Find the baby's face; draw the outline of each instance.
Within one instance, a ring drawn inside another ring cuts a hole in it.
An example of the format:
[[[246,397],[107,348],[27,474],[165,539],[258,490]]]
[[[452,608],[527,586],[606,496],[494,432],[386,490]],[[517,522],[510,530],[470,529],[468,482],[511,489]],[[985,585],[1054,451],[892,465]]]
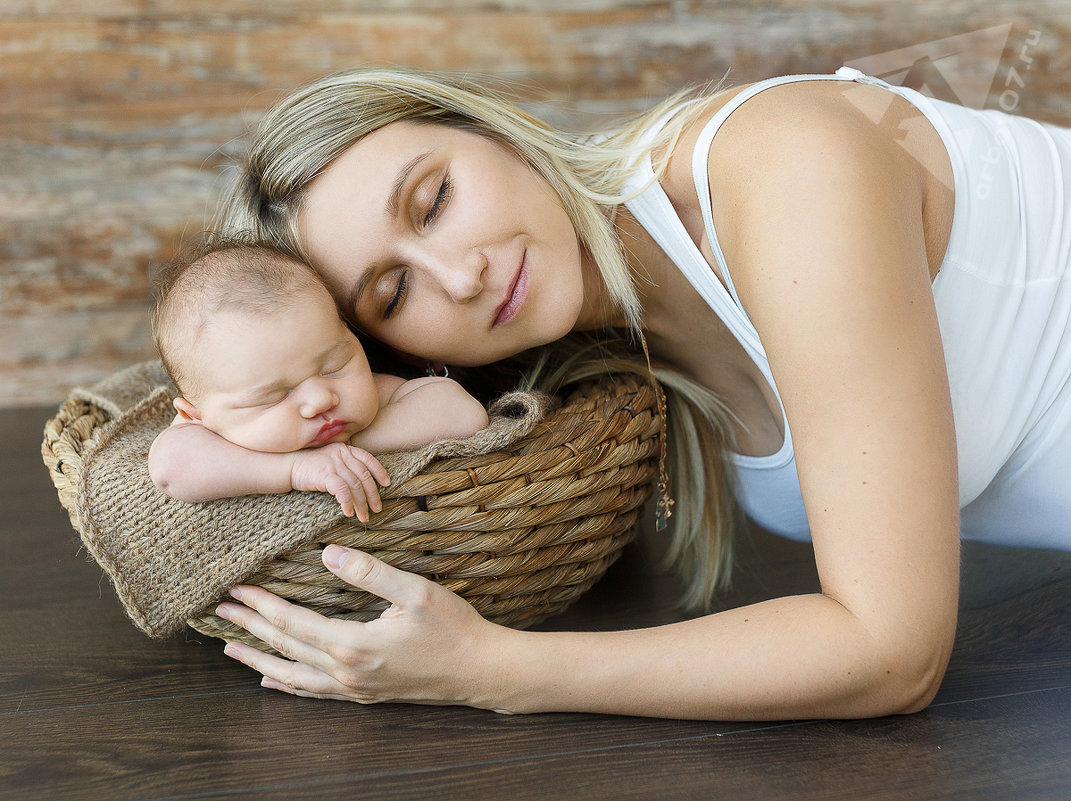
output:
[[[329,296],[311,293],[290,306],[264,316],[236,311],[223,312],[208,325],[196,342],[195,384],[203,389],[192,400],[197,407],[204,425],[234,443],[258,451],[289,452],[349,439],[352,435],[368,426],[379,411],[378,391],[362,346],[339,318]]]

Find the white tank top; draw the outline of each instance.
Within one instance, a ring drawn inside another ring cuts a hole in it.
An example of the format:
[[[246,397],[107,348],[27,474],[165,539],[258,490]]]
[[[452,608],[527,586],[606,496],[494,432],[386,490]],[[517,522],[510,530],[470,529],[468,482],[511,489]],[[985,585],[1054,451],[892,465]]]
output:
[[[978,497],[1049,409],[1071,374],[1071,131],[993,110],[972,110],[842,67],[833,75],[791,75],[761,81],[738,93],[713,116],[699,136],[693,156],[693,174],[709,243],[726,284],[724,288],[686,230],[653,174],[649,156],[639,164],[627,187],[633,191],[648,187],[626,205],[730,330],[778,394],[761,340],[740,302],[715,231],[710,202],[707,162],[711,142],[724,120],[747,99],[772,86],[806,80],[856,81],[886,88],[910,101],[933,124],[948,152],[954,176],[954,217],[945,257],[932,287],[948,370],[957,438],[961,508]],[[782,405],[785,439],[777,453],[760,457],[734,454],[736,499],[746,514],[765,529],[796,539],[808,539],[810,534],[796,470],[790,427]],[[963,535],[998,540],[1009,532],[985,532],[986,519],[980,519]],[[649,133],[652,138],[664,121],[658,122]]]

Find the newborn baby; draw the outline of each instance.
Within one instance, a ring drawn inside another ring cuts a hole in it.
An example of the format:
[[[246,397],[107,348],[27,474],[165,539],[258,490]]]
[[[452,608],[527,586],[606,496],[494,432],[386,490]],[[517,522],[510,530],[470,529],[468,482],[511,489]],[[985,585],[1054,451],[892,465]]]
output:
[[[339,316],[333,300],[318,276],[305,264],[263,245],[221,244],[174,270],[162,284],[153,313],[153,332],[163,363],[181,395],[174,402],[177,414],[171,426],[155,439],[149,453],[149,472],[156,487],[174,498],[192,502],[255,493],[281,493],[293,490],[325,491],[336,497],[344,514],[366,521],[369,512],[382,509],[377,488],[390,482],[385,470],[371,453],[413,449],[440,439],[467,437],[489,424],[485,408],[452,379],[434,376],[410,380],[372,372],[361,344]]]

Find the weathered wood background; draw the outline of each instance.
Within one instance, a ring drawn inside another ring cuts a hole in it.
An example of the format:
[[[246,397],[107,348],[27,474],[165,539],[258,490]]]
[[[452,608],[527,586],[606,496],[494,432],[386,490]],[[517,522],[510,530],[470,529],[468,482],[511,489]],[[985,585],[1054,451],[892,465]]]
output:
[[[674,87],[718,78],[731,66],[730,81],[737,84],[788,72],[828,72],[847,62],[897,83],[925,83],[938,96],[952,88],[962,101],[1071,125],[1071,1],[892,0],[455,0],[448,4],[426,0],[301,0],[0,0],[0,407],[61,400],[67,389],[151,355],[146,316],[152,267],[172,255],[183,234],[203,229],[246,129],[282,93],[318,75],[357,64],[399,64],[491,74],[516,82],[517,95],[534,110],[561,124],[578,127],[645,106]],[[937,73],[921,70],[895,81],[893,72],[927,56],[940,63]]]

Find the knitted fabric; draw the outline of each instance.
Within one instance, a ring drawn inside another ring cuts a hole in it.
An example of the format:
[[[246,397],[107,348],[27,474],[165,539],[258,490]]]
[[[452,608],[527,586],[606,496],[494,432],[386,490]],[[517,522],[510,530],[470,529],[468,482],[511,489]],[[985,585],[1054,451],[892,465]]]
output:
[[[216,604],[230,588],[286,552],[315,539],[325,528],[344,520],[337,501],[327,493],[301,492],[228,498],[191,504],[170,498],[154,486],[146,469],[150,443],[174,418],[174,390],[158,362],[147,362],[127,369],[90,388],[73,390],[72,396],[97,405],[113,416],[86,445],[78,486],[77,509],[81,540],[110,578],[129,618],[143,631],[153,637],[165,637],[181,629],[187,619]],[[552,397],[539,393],[518,392],[502,396],[489,408],[490,426],[466,439],[438,441],[415,451],[376,454],[391,477],[391,484],[379,492],[384,500],[436,458],[471,456],[501,450],[530,433],[556,402]]]

